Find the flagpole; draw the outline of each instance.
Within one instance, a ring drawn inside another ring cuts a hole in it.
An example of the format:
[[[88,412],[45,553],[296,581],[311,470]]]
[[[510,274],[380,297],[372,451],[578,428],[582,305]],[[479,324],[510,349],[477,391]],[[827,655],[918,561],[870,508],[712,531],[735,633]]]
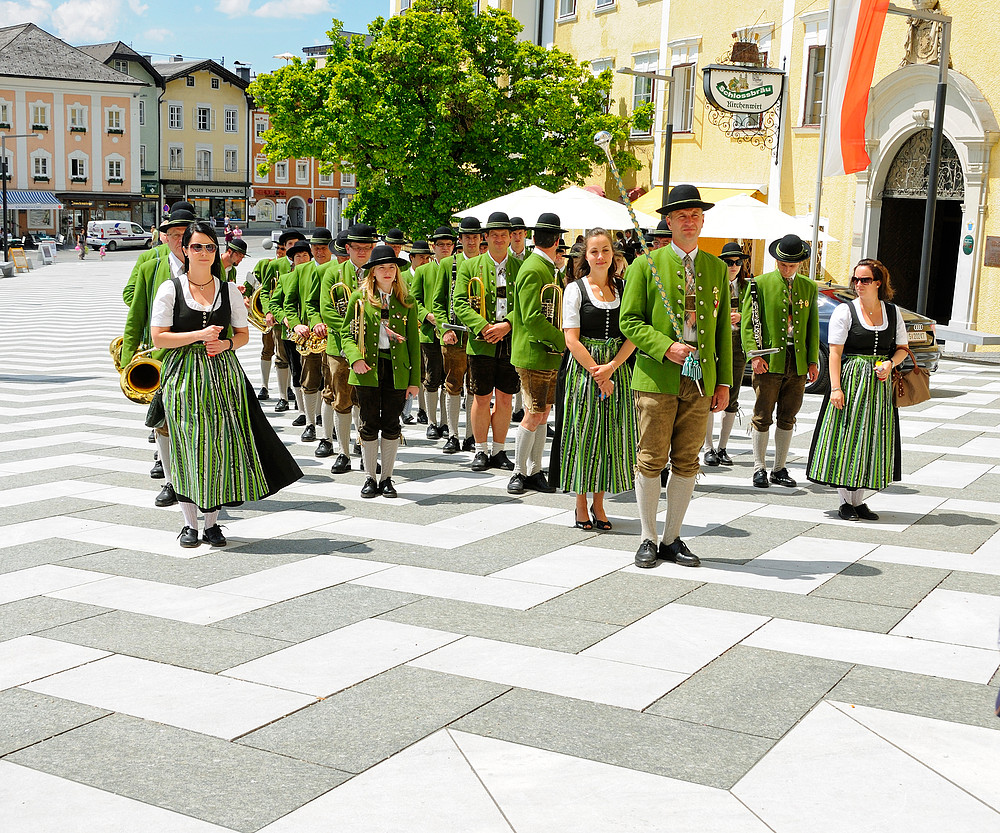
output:
[[[810,263],[810,278],[816,280],[818,268],[818,252],[820,213],[823,185],[823,176],[825,157],[826,131],[832,58],[833,36],[833,27],[835,11],[835,0],[829,0],[827,24],[827,41],[824,57],[824,74],[821,107],[821,111],[816,188],[812,223],[813,229]]]

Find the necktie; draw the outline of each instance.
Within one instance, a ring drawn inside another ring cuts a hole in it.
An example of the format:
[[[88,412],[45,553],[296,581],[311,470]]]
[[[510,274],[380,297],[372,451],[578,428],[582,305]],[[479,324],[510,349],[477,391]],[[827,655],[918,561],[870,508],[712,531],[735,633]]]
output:
[[[499,292],[497,293],[496,316],[496,320],[503,320],[506,316],[506,302],[505,297],[501,298]],[[496,265],[496,284],[497,288],[502,286],[505,287],[505,264]]]
[[[686,294],[693,298],[695,294],[695,279],[693,266],[693,262],[689,254],[684,256],[683,263],[686,279]],[[687,301],[685,298],[685,308],[686,312],[685,319],[689,327],[695,327],[696,323],[696,314],[694,309],[687,311]]]

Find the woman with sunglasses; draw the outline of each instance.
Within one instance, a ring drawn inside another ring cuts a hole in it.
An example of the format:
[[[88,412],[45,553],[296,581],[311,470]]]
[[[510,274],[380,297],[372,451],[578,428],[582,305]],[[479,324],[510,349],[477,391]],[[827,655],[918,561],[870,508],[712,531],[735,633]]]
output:
[[[742,306],[749,282],[750,274],[746,266],[751,256],[744,252],[739,243],[730,242],[725,244],[719,256],[727,266],[730,288],[731,305],[730,316],[732,331],[733,369],[733,384],[730,390],[729,404],[723,413],[718,445],[713,442],[714,434],[715,414],[709,413],[704,449],[704,463],[708,466],[733,466],[733,461],[727,451],[727,444],[739,410],[739,393],[746,364],[746,356],[743,349],[740,323]]]
[[[807,476],[810,481],[836,487],[841,504],[838,513],[842,519],[876,521],[879,517],[864,503],[867,497],[902,477],[898,412],[894,403],[890,372],[906,358],[907,336],[903,317],[896,306],[888,302],[894,295],[887,268],[876,259],[862,259],[855,268],[850,282],[858,295],[853,301],[839,305],[832,315],[829,324],[829,365],[831,389],[821,409],[809,456]]]
[[[197,510],[204,514],[204,531],[200,540],[217,547],[227,544],[217,519],[221,508],[261,499],[302,477],[300,470],[270,426],[235,355],[235,350],[248,342],[247,311],[236,284],[223,281],[219,244],[212,224],[201,220],[188,226],[182,241],[185,274],[162,283],[156,294],[151,317],[151,333],[154,347],[168,350],[161,369],[161,392],[166,423],[170,432],[170,475],[185,522],[179,537],[181,547],[199,547]]]

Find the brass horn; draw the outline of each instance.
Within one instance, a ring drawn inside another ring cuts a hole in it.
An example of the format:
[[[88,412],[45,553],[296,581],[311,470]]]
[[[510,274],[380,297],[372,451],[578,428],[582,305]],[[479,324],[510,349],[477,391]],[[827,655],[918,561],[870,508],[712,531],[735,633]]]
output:
[[[109,351],[114,363],[116,372],[122,372],[122,367],[121,362],[123,343],[123,337],[119,336],[112,341],[109,346]]]
[[[295,343],[297,352],[301,355],[306,356],[319,353],[326,353],[327,339],[312,332],[307,336],[303,337],[292,331],[289,338]]]
[[[262,288],[258,288],[251,296],[248,312],[248,322],[263,333],[269,333],[274,327],[266,323],[266,315],[263,309],[261,298],[261,294]]]
[[[557,329],[562,329],[562,303],[563,291],[558,283],[553,282],[545,285],[540,289],[539,299],[542,312],[545,318]],[[548,352],[555,353],[562,352],[547,348]]]
[[[365,346],[366,328],[364,300],[360,298],[355,302],[354,309],[354,316],[349,325],[349,332],[351,337],[357,345],[363,360],[365,360]]]
[[[485,292],[483,279],[479,277],[473,277],[469,279],[468,288],[468,296],[470,305],[478,315],[484,315],[484,302]]]
[[[338,314],[342,317],[346,316],[348,301],[352,292],[345,282],[341,281],[330,286],[330,298],[336,309]]]
[[[132,360],[125,368],[121,370],[120,385],[123,392],[128,399],[139,404],[149,404],[160,385],[161,379],[161,361],[151,358],[152,350],[147,350],[136,354]]]

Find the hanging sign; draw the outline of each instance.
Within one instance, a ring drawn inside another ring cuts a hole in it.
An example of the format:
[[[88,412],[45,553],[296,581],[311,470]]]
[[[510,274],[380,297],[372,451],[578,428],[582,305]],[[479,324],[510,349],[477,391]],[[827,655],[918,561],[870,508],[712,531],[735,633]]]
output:
[[[703,72],[703,81],[706,100],[715,108],[726,112],[744,114],[759,114],[771,109],[781,100],[785,76],[783,70],[759,67],[731,65],[708,65]]]

